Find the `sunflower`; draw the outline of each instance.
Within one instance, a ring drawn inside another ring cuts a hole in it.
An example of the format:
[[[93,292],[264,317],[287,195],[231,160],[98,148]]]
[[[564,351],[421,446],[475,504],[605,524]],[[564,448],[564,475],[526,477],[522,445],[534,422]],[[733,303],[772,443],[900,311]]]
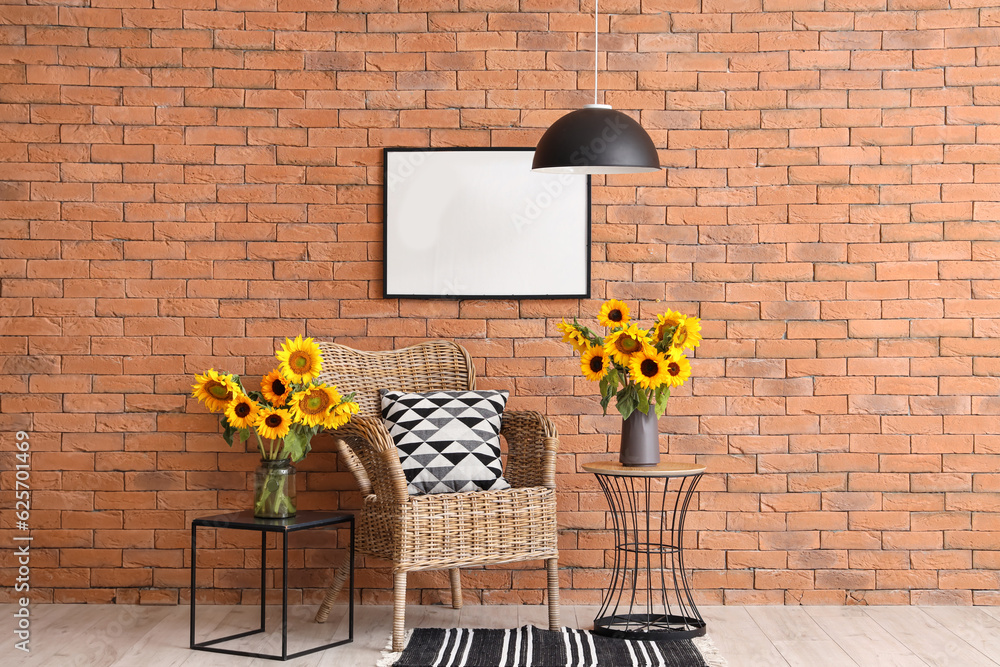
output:
[[[591,381],[601,381],[607,374],[611,365],[603,346],[595,345],[588,348],[583,354],[581,361],[581,369],[584,376]]]
[[[288,397],[291,390],[288,381],[284,378],[279,369],[275,369],[261,380],[261,390],[264,397],[274,406],[279,407],[284,405]]]
[[[687,348],[693,349],[699,346],[702,339],[700,320],[696,317],[686,317],[678,326],[674,333],[672,341],[672,346],[680,350]]]
[[[238,393],[242,393],[230,374],[221,374],[210,368],[204,375],[196,375],[196,384],[192,385],[192,395],[200,401],[204,402],[211,412],[222,412]]]
[[[641,352],[633,356],[629,364],[631,378],[641,389],[656,389],[665,382],[669,381],[668,363],[667,357],[649,345],[644,345]]]
[[[691,366],[689,361],[679,349],[673,348],[666,357],[666,372],[668,376],[666,381],[671,387],[680,386],[691,376]]]
[[[307,388],[293,394],[290,401],[291,414],[295,420],[310,427],[322,424],[327,418],[329,414],[341,399],[339,393],[334,389],[328,387],[324,384],[319,384]]]
[[[314,343],[312,338],[303,339],[299,335],[294,341],[287,339],[275,356],[280,362],[280,370],[287,379],[300,383],[308,383],[321,372],[322,357],[318,346]]]
[[[587,340],[583,333],[579,331],[576,327],[564,321],[557,325],[557,329],[563,333],[563,342],[571,344],[576,350],[582,354],[587,351],[589,345]]]
[[[678,327],[686,318],[682,313],[668,309],[665,313],[658,315],[651,334],[653,341],[657,344],[663,341],[671,329]]]
[[[360,409],[358,403],[351,401],[343,401],[334,408],[333,413],[340,415],[350,415],[359,413]]]
[[[265,438],[272,439],[282,439],[289,431],[292,421],[289,411],[285,409],[272,407],[265,407],[259,411],[256,423],[256,429],[259,435]]]
[[[605,351],[615,361],[627,367],[632,356],[641,352],[644,344],[649,344],[648,332],[643,331],[635,324],[631,324],[609,335],[605,340],[604,347]]]
[[[246,429],[251,427],[255,424],[259,408],[256,402],[244,394],[239,394],[229,403],[225,410],[226,419],[231,426],[238,429]]]
[[[630,316],[628,306],[623,301],[612,299],[607,301],[602,305],[597,318],[599,323],[606,327],[617,327],[624,326],[629,322]]]

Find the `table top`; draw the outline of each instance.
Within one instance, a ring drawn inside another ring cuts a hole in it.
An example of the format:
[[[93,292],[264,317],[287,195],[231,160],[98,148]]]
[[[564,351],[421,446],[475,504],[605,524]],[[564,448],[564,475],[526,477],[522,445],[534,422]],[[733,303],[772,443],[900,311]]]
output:
[[[261,531],[266,532],[291,532],[299,530],[351,521],[355,515],[350,512],[316,511],[300,511],[295,516],[284,519],[270,519],[254,517],[252,510],[245,511],[197,518],[192,521],[192,526],[200,526],[230,528]]]
[[[635,477],[682,477],[699,475],[706,471],[706,465],[667,461],[662,461],[654,466],[625,466],[617,461],[595,461],[581,465],[584,470],[596,474],[605,475]]]

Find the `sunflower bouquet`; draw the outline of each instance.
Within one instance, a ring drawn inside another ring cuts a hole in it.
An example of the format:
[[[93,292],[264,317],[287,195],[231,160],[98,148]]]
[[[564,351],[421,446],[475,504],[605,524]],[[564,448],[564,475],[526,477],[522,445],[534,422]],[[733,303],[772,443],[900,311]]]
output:
[[[239,376],[209,369],[204,375],[197,375],[192,394],[212,412],[222,413],[220,418],[224,429],[223,437],[231,447],[235,435],[243,442],[255,435],[262,458],[269,461],[289,458],[294,462],[301,461],[311,449],[310,440],[318,432],[325,429],[333,430],[347,423],[359,409],[353,393],[343,398],[335,387],[316,382],[322,363],[321,351],[311,338],[303,340],[300,335],[294,341],[288,339],[275,354],[280,365],[262,379],[259,391],[246,391]]]
[[[682,385],[691,375],[691,365],[684,352],[699,346],[702,339],[700,320],[669,309],[656,317],[656,322],[647,331],[631,321],[628,304],[612,298],[603,304],[597,316],[598,323],[610,331],[603,338],[575,320],[570,324],[564,321],[557,326],[565,342],[571,344],[581,355],[581,371],[589,380],[600,382],[601,404],[605,414],[612,399],[624,419],[628,419],[636,409],[647,415],[652,405],[658,418],[665,412],[671,388]]]
[[[239,376],[209,369],[204,375],[197,375],[192,394],[213,413],[221,413],[224,440],[231,448],[235,437],[242,443],[255,436],[263,462],[273,462],[289,459],[293,462],[301,461],[311,449],[311,438],[322,430],[334,430],[347,423],[359,409],[353,393],[342,397],[335,387],[316,381],[321,369],[322,357],[318,347],[311,338],[304,339],[300,336],[293,340],[287,339],[275,356],[280,365],[262,379],[259,391],[246,391]],[[271,479],[264,489],[255,489],[256,515],[266,516],[263,505],[269,502],[270,506],[283,504],[294,514],[294,489],[285,489],[283,480]]]

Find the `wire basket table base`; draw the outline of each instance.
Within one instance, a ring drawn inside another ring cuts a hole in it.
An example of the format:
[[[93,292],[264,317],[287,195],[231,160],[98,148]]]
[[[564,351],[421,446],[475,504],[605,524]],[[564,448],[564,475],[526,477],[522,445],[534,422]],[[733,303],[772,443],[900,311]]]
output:
[[[704,467],[691,465],[679,475],[677,470],[631,469],[616,465],[619,469],[609,474],[586,465],[596,476],[610,506],[615,540],[612,579],[594,623],[596,634],[617,638],[650,640],[687,639],[705,635],[706,624],[694,601],[684,565],[683,539],[685,518]],[[668,468],[679,464],[661,464],[656,468]]]

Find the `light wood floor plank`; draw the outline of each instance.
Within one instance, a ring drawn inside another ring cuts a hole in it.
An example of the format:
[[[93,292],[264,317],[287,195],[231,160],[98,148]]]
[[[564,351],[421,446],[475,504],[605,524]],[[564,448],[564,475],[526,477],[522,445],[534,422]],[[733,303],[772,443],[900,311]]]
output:
[[[117,661],[129,648],[132,639],[142,637],[151,629],[168,617],[176,613],[176,607],[146,607],[128,606],[118,613],[102,611],[98,613],[94,605],[92,613],[101,619],[77,640],[66,645],[50,659],[50,665],[71,666],[110,665]]]
[[[708,634],[716,645],[722,655],[728,661],[729,667],[787,667],[788,663],[743,607],[727,607],[715,606],[699,608],[707,624]]]
[[[521,605],[516,607],[517,611],[517,627],[532,625],[539,628],[548,629],[549,625],[548,612],[548,607],[545,605]],[[561,624],[565,626],[567,622],[567,609],[573,610],[571,607],[565,606],[560,609]],[[571,615],[575,618],[575,612]]]
[[[926,663],[914,654],[882,627],[872,622],[871,618],[860,607],[803,607],[821,628],[861,667],[926,667]]]
[[[987,613],[980,608],[971,608],[949,607],[921,607],[921,611],[927,614],[987,657],[991,658],[995,661],[1000,661],[1000,619]]]
[[[745,608],[751,617],[771,641],[827,641],[831,639],[808,613],[804,607],[798,606],[779,607],[773,606],[754,606]]]
[[[981,607],[975,607],[978,609],[996,618],[1000,619],[1000,607],[991,607],[983,606]]]
[[[746,607],[750,616],[772,643],[777,650],[790,665],[808,665],[812,667],[849,667],[857,664],[808,613],[805,607],[767,607]]]
[[[857,665],[839,645],[832,640],[791,640],[789,641],[773,641],[775,648],[790,665],[806,667],[849,667]]]
[[[171,613],[142,636],[136,638],[129,649],[115,662],[111,663],[112,667],[133,667],[140,664],[144,667],[179,667],[193,655],[189,647],[190,615],[185,613]],[[202,605],[197,608],[197,642],[220,634],[215,630],[231,611],[230,607],[214,605]]]
[[[994,667],[998,664],[982,654],[946,627],[932,618],[921,609],[914,607],[865,607],[866,611],[874,620],[925,662],[933,667]]]
[[[93,612],[85,613],[81,605],[37,605],[28,608],[33,622],[29,625],[30,637],[29,646],[30,652],[26,653],[14,648],[3,654],[12,657],[14,663],[20,665],[42,665],[51,664],[51,658],[65,646],[75,641],[79,641],[80,636],[101,621],[100,615]],[[3,618],[13,621],[14,605],[4,605]]]
[[[573,617],[568,617],[563,619],[563,624],[578,629],[594,630],[594,621],[601,608],[598,606],[586,606],[580,605],[572,608],[575,613],[575,623],[573,623]]]
[[[475,605],[471,606],[465,606],[460,610],[461,614],[457,627],[496,629],[509,628],[518,624],[517,617],[517,611],[515,606],[502,606]]]
[[[355,639],[353,643],[320,653],[320,660],[316,663],[318,667],[374,666],[381,657],[381,651],[386,647],[392,631],[392,608],[388,606],[373,606],[357,605],[355,609]],[[343,632],[346,628],[346,619],[338,631]],[[407,612],[413,611],[416,615],[417,607],[408,607]]]

